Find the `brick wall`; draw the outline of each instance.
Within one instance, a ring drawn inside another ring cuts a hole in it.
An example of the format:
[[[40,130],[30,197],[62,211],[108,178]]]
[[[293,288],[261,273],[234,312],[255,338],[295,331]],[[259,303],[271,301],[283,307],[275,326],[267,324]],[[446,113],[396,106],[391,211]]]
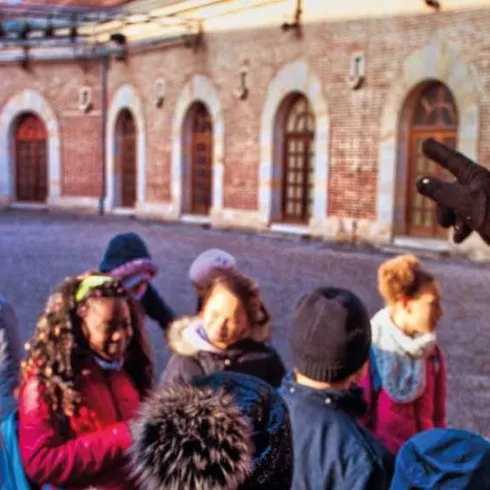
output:
[[[304,27],[302,40],[282,31],[276,26],[252,30],[206,33],[204,46],[197,53],[182,46],[162,49],[132,56],[127,63],[112,62],[108,82],[111,96],[124,83],[132,84],[143,100],[147,137],[147,199],[153,202],[168,202],[170,198],[172,134],[172,123],[178,98],[184,85],[198,72],[212,79],[219,93],[224,115],[225,139],[225,178],[224,206],[244,210],[257,210],[260,151],[260,122],[268,84],[285,64],[300,59],[305,60],[321,82],[330,118],[330,171],[328,213],[335,216],[375,219],[376,212],[377,172],[381,114],[388,90],[398,74],[402,62],[413,52],[435,39],[444,42],[466,63],[472,66],[480,89],[480,134],[479,155],[481,161],[490,161],[490,134],[486,130],[490,121],[490,69],[487,55],[490,50],[490,39],[485,34],[490,28],[490,9],[411,16],[310,24]],[[97,64],[85,72],[74,64],[50,65],[42,64],[28,74],[15,67],[0,67],[0,108],[8,97],[23,87],[36,88],[44,94],[60,118],[63,135],[64,193],[72,195],[97,195],[100,185],[100,116],[75,114],[76,86],[87,80],[99,89]],[[361,91],[352,91],[347,82],[351,53],[358,50],[366,51],[367,80]],[[240,82],[239,69],[243,59],[248,59],[250,66],[250,97],[244,101],[237,101],[232,94]],[[164,107],[159,109],[152,102],[154,80],[162,77],[166,82],[166,97]],[[100,108],[96,102],[95,115]]]

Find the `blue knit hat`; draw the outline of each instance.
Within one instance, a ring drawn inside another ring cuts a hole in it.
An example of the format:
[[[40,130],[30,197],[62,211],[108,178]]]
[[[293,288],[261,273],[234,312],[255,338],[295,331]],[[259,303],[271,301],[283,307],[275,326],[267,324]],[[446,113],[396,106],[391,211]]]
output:
[[[395,473],[391,485],[391,490],[424,489],[451,490],[455,489],[462,490],[490,490],[490,443],[476,434],[464,430],[450,429],[433,429],[421,433],[413,437],[403,445],[398,454],[396,461]]]

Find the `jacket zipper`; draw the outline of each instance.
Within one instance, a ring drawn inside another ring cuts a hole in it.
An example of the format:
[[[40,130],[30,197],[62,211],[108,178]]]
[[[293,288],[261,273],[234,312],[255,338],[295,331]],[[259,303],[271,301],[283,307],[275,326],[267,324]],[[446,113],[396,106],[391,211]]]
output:
[[[109,373],[105,372],[103,374],[106,386],[107,386],[112,402],[117,419],[118,422],[123,421],[123,418],[116,398],[111,388],[111,385],[108,378],[108,374]]]

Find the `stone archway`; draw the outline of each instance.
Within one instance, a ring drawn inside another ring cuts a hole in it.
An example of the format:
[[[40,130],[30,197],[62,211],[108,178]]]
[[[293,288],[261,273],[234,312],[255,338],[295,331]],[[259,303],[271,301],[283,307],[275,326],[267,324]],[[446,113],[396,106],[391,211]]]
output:
[[[129,111],[133,117],[136,125],[137,167],[136,176],[137,174],[136,207],[138,207],[145,203],[146,197],[146,130],[143,105],[135,89],[130,84],[125,84],[116,91],[113,97],[109,108],[107,120],[106,153],[106,209],[111,210],[116,206],[116,127],[117,119],[121,111],[125,109]]]
[[[222,108],[217,90],[210,79],[202,75],[195,75],[192,80],[185,85],[178,99],[172,125],[172,166],[171,193],[173,205],[173,213],[179,218],[182,212],[184,196],[183,188],[184,182],[183,135],[186,118],[189,108],[196,102],[202,102],[210,112],[213,128],[213,152],[212,175],[212,201],[211,214],[218,212],[223,208],[224,178],[224,121]]]
[[[26,89],[9,99],[4,107],[0,116],[0,201],[10,202],[15,199],[15,179],[13,145],[13,129],[19,116],[25,113],[32,113],[39,117],[45,125],[48,136],[47,148],[48,156],[48,203],[54,202],[61,196],[61,168],[60,135],[59,124],[54,112],[49,104],[39,92],[30,89]]]
[[[477,158],[479,127],[479,91],[472,68],[465,63],[446,44],[432,43],[411,54],[403,63],[399,74],[393,82],[388,92],[381,119],[381,139],[379,148],[378,175],[376,236],[379,242],[390,242],[394,233],[396,201],[395,196],[397,187],[397,179],[403,178],[406,172],[400,171],[399,166],[403,159],[403,146],[399,141],[402,110],[407,98],[414,88],[430,80],[436,80],[446,85],[454,96],[459,113],[458,150],[472,158]]]
[[[268,226],[272,219],[275,188],[279,188],[281,182],[275,182],[274,175],[274,156],[278,149],[274,147],[277,116],[283,102],[288,95],[294,93],[302,93],[308,100],[315,117],[316,125],[315,135],[314,192],[314,197],[312,217],[310,225],[321,228],[327,216],[329,165],[329,132],[330,123],[328,113],[328,107],[323,95],[320,80],[311,70],[306,62],[300,60],[284,66],[269,84],[261,118],[259,185],[259,209],[261,221]]]

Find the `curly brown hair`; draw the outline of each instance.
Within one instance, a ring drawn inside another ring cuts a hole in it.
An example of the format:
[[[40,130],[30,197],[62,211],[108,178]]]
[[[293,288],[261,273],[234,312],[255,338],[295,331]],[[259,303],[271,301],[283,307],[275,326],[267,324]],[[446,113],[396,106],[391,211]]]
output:
[[[44,311],[40,316],[33,336],[26,346],[27,358],[22,365],[22,380],[26,381],[30,376],[37,376],[44,388],[44,396],[54,412],[62,410],[67,416],[75,414],[80,407],[80,395],[77,389],[78,376],[83,362],[90,352],[81,328],[81,320],[78,314],[78,309],[83,306],[88,299],[97,297],[122,299],[128,303],[133,331],[133,336],[129,345],[124,366],[143,399],[151,388],[153,379],[153,365],[144,329],[143,319],[138,302],[124,288],[119,280],[113,279],[92,289],[81,301],[77,302],[75,296],[83,280],[94,273],[88,273],[79,276],[66,278],[58,288],[49,296]]]
[[[227,290],[237,298],[243,306],[250,328],[250,338],[258,342],[264,342],[270,338],[270,314],[268,310],[261,299],[259,287],[255,281],[248,277],[234,270],[221,270],[204,289],[201,312],[202,311],[213,292],[217,287],[221,287]]]
[[[397,256],[384,262],[378,269],[378,289],[387,304],[391,304],[403,298],[412,298],[416,296],[425,285],[435,282],[435,277],[429,272],[424,267],[417,257],[409,254]]]

